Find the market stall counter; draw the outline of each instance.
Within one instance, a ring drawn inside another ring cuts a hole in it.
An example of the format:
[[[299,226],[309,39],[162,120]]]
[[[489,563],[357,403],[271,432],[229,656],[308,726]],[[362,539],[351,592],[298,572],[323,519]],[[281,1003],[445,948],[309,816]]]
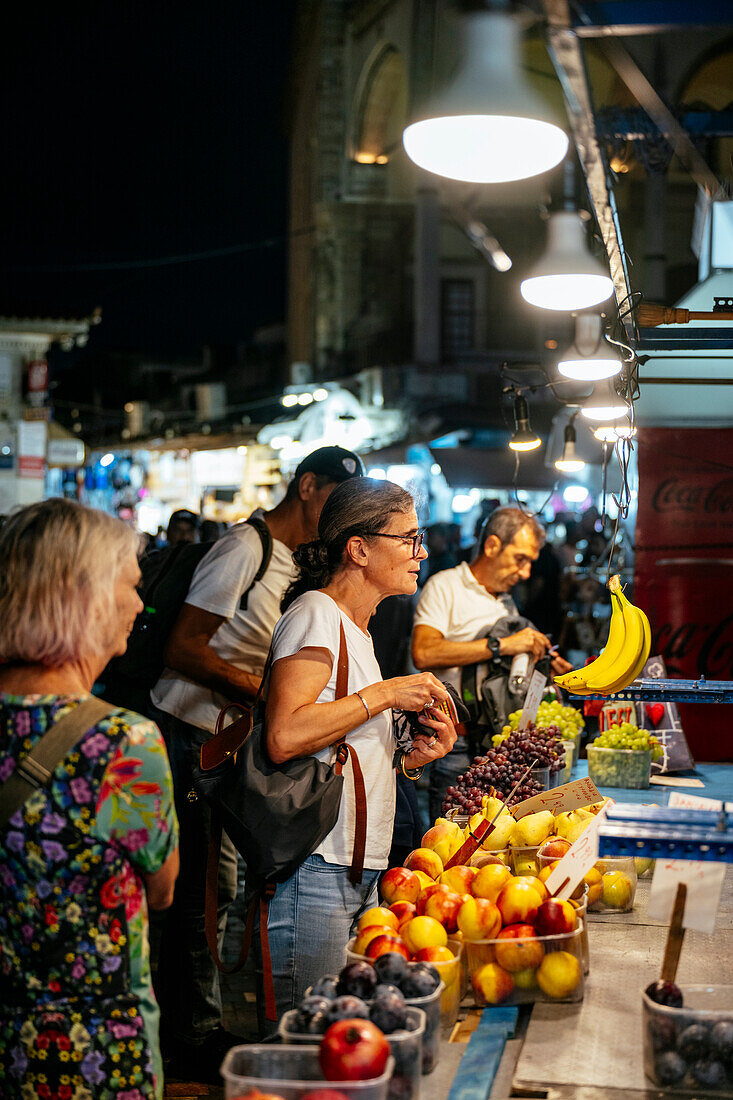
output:
[[[623,1096],[643,1100],[665,1096],[733,1096],[733,1076],[722,1090],[678,1090],[658,1088],[644,1076],[642,990],[659,976],[666,938],[666,923],[647,916],[652,875],[648,872],[639,878],[634,905],[630,912],[589,913],[588,932],[591,966],[582,1002],[574,1003],[538,1003],[516,1007],[487,1007],[481,1012],[466,1004],[451,1037],[444,1040],[443,1072],[423,1082],[423,1100],[503,1100],[508,1097],[553,1098],[560,1100],[614,1100]],[[733,994],[733,867],[727,865],[713,935],[687,930],[676,979],[680,987],[727,985]],[[648,790],[600,790],[620,802],[667,804],[669,791],[678,790],[720,800],[733,796],[733,767],[726,765],[701,765],[684,777],[702,781],[703,787],[653,784]],[[448,1088],[447,1079],[455,1062],[454,1046],[464,1049]],[[586,761],[577,762],[574,777],[585,775]]]

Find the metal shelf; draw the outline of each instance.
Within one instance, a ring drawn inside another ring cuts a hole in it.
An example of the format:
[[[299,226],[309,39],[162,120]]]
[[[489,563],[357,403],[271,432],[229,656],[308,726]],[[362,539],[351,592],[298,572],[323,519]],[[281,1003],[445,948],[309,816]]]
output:
[[[733,825],[727,818],[725,812],[710,810],[697,810],[618,803],[607,808],[606,819],[599,830],[599,854],[601,858],[605,856],[633,856],[733,863]]]
[[[650,702],[657,701],[665,703],[716,703],[733,704],[733,681],[709,681],[702,678],[698,680],[668,679],[643,679],[635,681],[621,691],[611,695],[574,695],[580,699],[605,699],[610,700],[619,699]]]

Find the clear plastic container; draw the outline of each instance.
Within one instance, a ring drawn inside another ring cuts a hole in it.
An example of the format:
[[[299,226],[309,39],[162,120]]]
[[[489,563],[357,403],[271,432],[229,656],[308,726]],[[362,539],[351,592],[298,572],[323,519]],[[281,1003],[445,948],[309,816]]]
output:
[[[628,912],[633,909],[637,883],[637,875],[634,856],[625,857],[606,857],[596,862],[595,867],[601,875],[601,894],[588,907],[590,912],[621,913]]]
[[[597,748],[589,744],[587,748],[588,770],[589,778],[599,787],[635,789],[647,789],[650,783],[652,750],[640,750]]]
[[[562,777],[560,785],[571,781],[573,768],[575,763],[577,742],[575,739],[562,739],[561,744],[565,753],[565,768],[559,773]]]
[[[422,1051],[426,1022],[425,1011],[412,1007],[407,1007],[407,1029],[394,1032],[386,1036],[394,1059],[394,1074],[390,1082],[388,1093],[389,1100],[418,1100],[420,1088],[420,1079],[422,1072]],[[316,1034],[305,1034],[293,1031],[291,1026],[298,1010],[292,1010],[285,1013],[278,1024],[278,1031],[284,1044],[319,1046],[322,1036]]]
[[[253,1044],[232,1047],[225,1057],[221,1068],[226,1100],[248,1100],[262,1093],[273,1094],[285,1100],[298,1100],[314,1090],[338,1092],[351,1100],[387,1100],[388,1088],[394,1069],[394,1060],[391,1056],[381,1077],[366,1081],[325,1081],[319,1064],[318,1049],[308,1046]]]
[[[582,1001],[584,989],[583,921],[570,933],[548,936],[538,936],[529,941],[492,939],[465,943],[470,977],[476,1004],[481,1007],[491,1004],[513,1005],[541,1001],[553,1003]],[[518,961],[527,962],[526,958],[510,960],[507,948],[520,947],[523,943],[537,946],[529,965],[517,967]],[[563,954],[561,960],[549,963],[551,956]],[[481,972],[489,964],[493,964],[492,969],[483,976]],[[507,969],[511,961],[513,970]],[[507,967],[500,965],[503,960]]]
[[[543,765],[536,765],[531,772],[531,778],[540,783],[543,791],[549,790],[550,780],[550,773],[549,766]]]
[[[511,857],[511,866],[515,875],[520,876],[522,875],[537,876],[539,872],[538,856],[539,846],[514,846],[510,849]]]
[[[470,857],[468,865],[479,868],[488,863],[494,862],[493,857],[498,857],[501,862],[506,866],[511,866],[511,849],[509,848],[493,851],[488,850],[481,847]]]
[[[426,997],[405,999],[408,1006],[422,1009],[426,1016],[426,1026],[423,1041],[423,1075],[432,1072],[438,1059],[442,1013],[442,997],[445,987],[443,979],[434,993]],[[353,939],[346,946],[346,963],[357,961],[370,961],[363,956],[353,953]],[[460,960],[449,960],[446,964],[430,963],[438,969],[442,966],[457,967],[455,973],[460,983]]]
[[[589,975],[590,965],[589,946],[587,926],[587,906],[588,888],[587,884],[583,883],[583,892],[580,898],[571,897],[570,901],[576,910],[579,918],[582,922],[581,933],[581,949],[584,975]]]
[[[733,985],[702,986],[704,985],[680,986],[683,997],[683,1008],[672,1008],[657,1004],[642,991],[644,1068],[645,1075],[658,1087],[675,1092],[693,1092],[698,1096],[733,1096],[733,1064],[730,1045],[733,1032]]]

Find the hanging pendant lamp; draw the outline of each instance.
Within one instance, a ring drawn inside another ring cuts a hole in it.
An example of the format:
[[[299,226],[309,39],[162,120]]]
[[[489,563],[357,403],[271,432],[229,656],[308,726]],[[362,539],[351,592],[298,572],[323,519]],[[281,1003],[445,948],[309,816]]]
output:
[[[562,456],[555,461],[555,467],[564,473],[572,473],[577,472],[585,467],[585,461],[579,457],[575,449],[576,441],[576,433],[573,424],[569,422],[564,429],[564,444]]]
[[[531,451],[541,446],[541,439],[531,428],[529,421],[529,412],[527,402],[523,396],[519,395],[515,400],[514,410],[515,420],[515,432],[509,443],[510,449],[520,452]]]
[[[521,29],[516,20],[505,12],[477,11],[463,15],[460,26],[464,60],[450,85],[421,112],[421,117],[404,130],[403,143],[408,156],[421,168],[446,178],[477,183],[498,183],[528,178],[551,169],[562,160],[568,149],[568,137],[552,118],[548,108],[529,86],[521,72]]]
[[[541,308],[559,311],[573,311],[587,309],[608,299],[613,291],[613,282],[602,264],[592,256],[587,246],[584,227],[580,215],[573,211],[560,211],[550,215],[548,225],[548,239],[547,248],[543,256],[520,286],[522,297],[529,303]]]
[[[606,379],[594,385],[592,394],[585,402],[580,411],[585,418],[592,421],[602,421],[617,420],[628,413],[628,403],[617,394],[612,379]]]

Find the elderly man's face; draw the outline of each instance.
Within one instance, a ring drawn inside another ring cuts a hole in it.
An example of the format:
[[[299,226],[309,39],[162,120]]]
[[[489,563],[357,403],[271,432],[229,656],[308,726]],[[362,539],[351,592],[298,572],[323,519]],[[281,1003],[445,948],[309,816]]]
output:
[[[167,542],[170,547],[181,543],[195,543],[199,541],[199,534],[195,525],[187,521],[176,521],[168,527],[167,538]]]
[[[496,593],[507,592],[522,580],[527,580],[530,576],[532,564],[538,558],[540,547],[539,542],[529,527],[525,527],[518,532],[510,543],[502,546],[496,537],[492,536],[486,541],[484,552],[489,561],[491,569],[491,590]]]

